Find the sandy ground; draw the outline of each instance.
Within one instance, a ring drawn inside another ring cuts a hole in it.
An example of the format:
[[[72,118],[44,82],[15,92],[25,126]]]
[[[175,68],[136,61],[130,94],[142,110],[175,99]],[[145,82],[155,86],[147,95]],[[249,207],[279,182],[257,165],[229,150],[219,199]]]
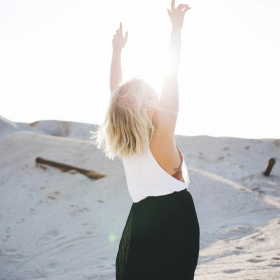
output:
[[[120,239],[132,202],[128,192],[123,165],[119,159],[109,160],[93,144],[89,138],[95,125],[54,121],[45,121],[34,124],[14,123],[1,116],[0,124],[0,280],[40,279],[63,280],[115,279],[115,261]],[[280,139],[263,139],[259,140],[224,137],[197,136],[193,137],[176,135],[176,142],[184,155],[190,178],[189,190],[194,200],[200,225],[200,253],[195,279],[280,279]],[[36,156],[99,172],[108,176],[98,180],[93,180],[79,173],[71,172],[64,172],[52,167],[35,163]],[[270,157],[276,158],[276,163],[269,178],[262,175]]]

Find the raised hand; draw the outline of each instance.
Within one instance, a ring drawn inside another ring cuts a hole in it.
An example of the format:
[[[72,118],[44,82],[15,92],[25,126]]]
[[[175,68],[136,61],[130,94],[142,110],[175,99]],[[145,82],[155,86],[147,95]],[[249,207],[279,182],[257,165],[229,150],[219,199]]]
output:
[[[174,28],[182,29],[184,20],[184,16],[186,12],[190,9],[192,9],[186,4],[179,4],[177,8],[175,10],[175,0],[172,0],[171,7],[171,12],[168,8],[167,10],[173,27]]]
[[[112,45],[114,49],[120,49],[124,48],[124,47],[126,44],[128,37],[128,33],[127,31],[124,38],[123,35],[122,24],[120,21],[120,28],[116,30],[116,34],[115,34],[113,39],[112,41]]]

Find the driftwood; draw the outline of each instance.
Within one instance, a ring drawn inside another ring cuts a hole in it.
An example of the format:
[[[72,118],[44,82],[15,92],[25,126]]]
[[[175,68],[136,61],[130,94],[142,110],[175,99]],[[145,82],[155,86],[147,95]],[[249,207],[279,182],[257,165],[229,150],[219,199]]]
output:
[[[57,162],[49,160],[43,159],[44,158],[37,157],[36,159],[36,163],[43,164],[45,164],[59,169],[62,171],[67,172],[65,171],[75,170],[85,175],[90,178],[94,179],[98,179],[108,176],[96,172],[80,168],[72,166]]]
[[[268,162],[267,166],[264,172],[263,171],[263,175],[268,176],[269,176],[272,169],[276,161],[275,158],[270,158]]]

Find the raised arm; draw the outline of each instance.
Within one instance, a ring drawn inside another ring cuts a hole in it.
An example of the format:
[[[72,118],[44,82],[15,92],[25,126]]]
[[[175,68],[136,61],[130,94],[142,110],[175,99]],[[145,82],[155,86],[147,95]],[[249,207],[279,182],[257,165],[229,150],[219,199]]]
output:
[[[163,134],[172,136],[174,135],[178,111],[179,111],[179,99],[178,84],[177,79],[180,62],[181,52],[181,30],[183,26],[184,17],[185,13],[191,8],[185,4],[179,4],[175,10],[175,0],[172,0],[171,7],[171,11],[167,9],[172,25],[171,37],[167,57],[167,69],[165,69],[160,102],[160,106],[165,109],[169,112],[167,117],[162,113],[157,110],[154,114],[154,120],[158,128],[158,132]]]
[[[122,24],[123,23],[120,23],[120,27],[116,32],[112,41],[113,51],[112,55],[112,59],[110,71],[110,88],[111,92],[112,92],[119,82],[122,82],[122,75],[121,60],[121,56],[122,50],[126,44],[128,36],[128,32],[126,32],[125,37],[123,37]]]

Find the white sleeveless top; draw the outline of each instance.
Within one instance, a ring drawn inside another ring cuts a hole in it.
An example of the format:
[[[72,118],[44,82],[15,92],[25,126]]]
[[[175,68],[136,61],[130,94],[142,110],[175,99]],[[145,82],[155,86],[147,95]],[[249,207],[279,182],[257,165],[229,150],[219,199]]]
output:
[[[151,152],[149,145],[146,145],[145,151],[143,155],[139,156],[135,155],[124,157],[122,157],[122,161],[124,166],[127,182],[129,193],[132,199],[132,201],[136,203],[140,201],[149,196],[160,196],[165,195],[188,188],[190,181],[188,174],[188,170],[183,157],[182,168],[182,175],[185,182],[180,181],[165,171],[158,163]]]

